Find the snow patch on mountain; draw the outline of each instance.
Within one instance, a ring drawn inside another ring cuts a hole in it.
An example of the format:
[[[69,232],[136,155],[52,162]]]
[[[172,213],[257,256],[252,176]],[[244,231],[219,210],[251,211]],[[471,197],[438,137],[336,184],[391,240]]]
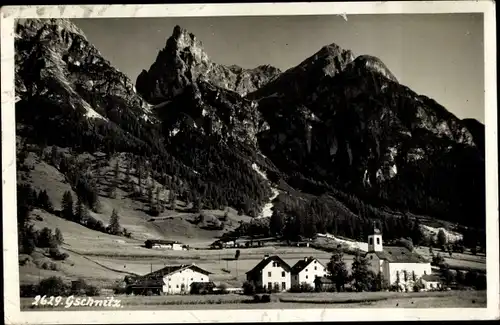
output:
[[[272,195],[271,196],[268,203],[265,204],[262,210],[262,211],[257,218],[264,218],[271,217],[273,212],[274,203],[273,202],[279,194],[278,188],[271,186]],[[256,163],[252,163],[252,169],[253,169],[263,178],[270,183],[268,179],[266,174],[262,171],[260,169]]]
[[[105,118],[100,114],[93,109],[88,105],[84,105],[84,106],[86,110],[85,116],[88,118],[92,118],[101,119],[107,121],[107,119]]]

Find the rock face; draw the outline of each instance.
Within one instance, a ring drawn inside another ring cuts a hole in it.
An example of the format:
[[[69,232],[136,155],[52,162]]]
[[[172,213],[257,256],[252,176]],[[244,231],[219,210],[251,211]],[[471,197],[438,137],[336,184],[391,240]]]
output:
[[[74,110],[88,117],[104,120],[119,114],[132,114],[134,118],[149,119],[154,118],[149,112],[149,106],[135,91],[134,86],[124,74],[111,66],[110,62],[104,59],[96,48],[87,41],[82,31],[69,21],[62,19],[20,19],[16,26],[16,40],[15,44],[16,52],[16,94],[18,98],[25,101],[34,99],[47,94],[44,99],[49,100],[55,105],[65,106],[69,104]]]
[[[364,198],[369,201],[431,214],[438,214],[453,210],[457,219],[465,220],[475,211],[484,211],[484,157],[467,125],[433,100],[415,93],[405,86],[398,83],[396,78],[380,60],[371,56],[359,56],[353,60],[353,54],[334,45],[329,45],[297,67],[283,73],[275,80],[247,96],[256,100],[264,117],[269,124],[269,129],[260,135],[260,150],[282,171],[289,175],[287,179],[290,185],[321,189],[325,191],[332,186]],[[471,197],[477,198],[473,204]]]
[[[169,100],[182,92],[184,88],[200,80],[210,82],[219,87],[234,91],[243,96],[249,92],[256,90],[280,73],[280,70],[268,65],[246,70],[237,66],[226,66],[211,62],[201,43],[195,36],[179,26],[175,26],[171,37],[167,39],[165,48],[160,51],[156,60],[148,71],[143,70],[137,79],[136,86],[139,93],[151,103],[156,104]]]

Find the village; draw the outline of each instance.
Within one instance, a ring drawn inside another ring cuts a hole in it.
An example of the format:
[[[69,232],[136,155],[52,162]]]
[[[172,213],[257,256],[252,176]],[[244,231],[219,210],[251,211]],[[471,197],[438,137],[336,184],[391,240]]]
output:
[[[298,260],[293,264],[288,263],[278,255],[265,254],[257,264],[245,272],[246,282],[233,286],[217,285],[211,277],[213,273],[194,263],[189,264],[169,265],[141,276],[126,278],[126,285],[123,291],[129,295],[160,295],[213,294],[235,293],[249,295],[288,292],[300,293],[317,292],[370,291],[419,292],[451,290],[454,281],[450,281],[447,274],[430,260],[405,247],[383,245],[382,235],[378,229],[374,229],[373,233],[367,237],[367,252],[355,256],[349,273],[343,260],[341,251],[334,252],[330,262],[324,263],[314,256],[306,256]],[[190,250],[189,246],[176,241],[158,240],[147,240],[144,246],[151,249]],[[249,242],[217,241],[212,245],[211,249],[219,249],[256,246],[263,246],[266,239]],[[233,260],[238,260],[242,252],[238,249]],[[306,241],[303,246],[310,246]]]

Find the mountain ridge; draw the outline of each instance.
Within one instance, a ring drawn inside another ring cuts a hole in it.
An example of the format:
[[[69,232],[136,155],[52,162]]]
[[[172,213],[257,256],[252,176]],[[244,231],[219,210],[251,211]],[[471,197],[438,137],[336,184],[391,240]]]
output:
[[[16,108],[16,121],[32,130],[19,136],[85,152],[104,151],[111,156],[118,152],[131,152],[141,157],[154,179],[176,179],[170,185],[181,201],[196,202],[209,209],[235,208],[241,214],[257,216],[271,198],[275,207],[271,220],[297,225],[291,231],[304,232],[304,222],[325,231],[339,220],[361,220],[365,226],[370,220],[386,218],[385,208],[482,227],[484,222],[468,218],[472,213],[483,215],[481,199],[484,194],[484,153],[475,144],[481,132],[459,119],[433,100],[418,94],[401,84],[380,59],[367,55],[358,56],[334,44],[326,45],[296,66],[284,71],[265,65],[248,70],[235,65],[227,67],[212,62],[197,38],[177,25],[152,65],[138,76],[135,85],[108,62],[70,22],[19,23],[16,44],[16,93],[21,99]],[[47,125],[60,130],[60,134],[54,135],[40,128]],[[309,204],[314,207],[314,218],[304,211]]]

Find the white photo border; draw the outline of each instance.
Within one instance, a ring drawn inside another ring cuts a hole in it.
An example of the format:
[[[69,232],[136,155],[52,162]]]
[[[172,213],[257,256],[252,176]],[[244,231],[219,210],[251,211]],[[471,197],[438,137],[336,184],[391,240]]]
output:
[[[355,321],[424,320],[465,320],[498,319],[500,311],[499,268],[498,156],[497,135],[496,68],[496,22],[494,1],[422,1],[392,2],[272,3],[218,4],[122,5],[17,6],[3,7],[1,11],[1,106],[3,206],[4,300],[5,323],[47,324],[110,323],[136,323],[263,322]],[[440,13],[484,13],[485,123],[486,198],[487,260],[487,308],[383,309],[378,308],[328,309],[298,309],[282,310],[276,309],[246,310],[126,311],[20,311],[19,277],[16,212],[15,114],[14,51],[14,21],[18,18],[110,18],[157,17],[252,16],[317,15],[341,15],[348,19],[349,15],[370,14],[435,14]]]

